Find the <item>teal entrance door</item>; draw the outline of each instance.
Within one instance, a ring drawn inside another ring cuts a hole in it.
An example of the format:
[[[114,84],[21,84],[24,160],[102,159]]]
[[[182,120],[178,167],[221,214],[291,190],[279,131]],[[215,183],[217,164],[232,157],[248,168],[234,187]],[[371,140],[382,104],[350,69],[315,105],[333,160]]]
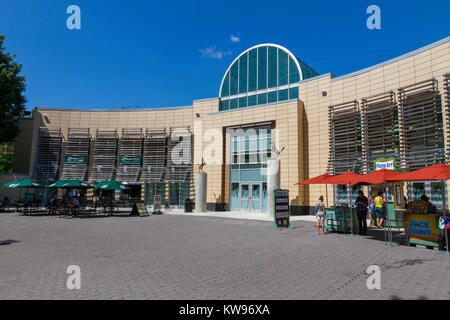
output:
[[[251,193],[252,202],[251,200],[252,205],[252,209],[253,209],[256,211],[260,211],[261,209],[261,184],[252,184]]]
[[[255,212],[265,211],[267,207],[267,184],[259,182],[255,182],[251,183],[231,183],[231,189],[230,206],[232,210],[254,211]]]
[[[247,209],[249,208],[250,192],[250,185],[248,184],[241,184],[240,191],[240,209]]]

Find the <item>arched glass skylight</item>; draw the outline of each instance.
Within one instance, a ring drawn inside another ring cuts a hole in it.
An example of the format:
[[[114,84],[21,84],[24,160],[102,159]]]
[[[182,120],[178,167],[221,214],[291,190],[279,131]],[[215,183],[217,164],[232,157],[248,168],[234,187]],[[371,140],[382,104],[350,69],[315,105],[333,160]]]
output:
[[[250,48],[244,52],[235,59],[226,72],[221,84],[219,95],[221,99],[220,110],[225,110],[270,103],[298,98],[298,82],[315,76],[319,74],[316,72],[286,49],[278,45],[272,44],[263,44]]]

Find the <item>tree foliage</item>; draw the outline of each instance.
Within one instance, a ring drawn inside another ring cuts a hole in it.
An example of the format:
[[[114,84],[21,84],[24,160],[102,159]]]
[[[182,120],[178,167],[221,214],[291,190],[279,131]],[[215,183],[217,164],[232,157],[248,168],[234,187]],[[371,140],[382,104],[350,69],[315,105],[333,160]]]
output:
[[[14,144],[10,142],[2,145],[0,145],[0,172],[5,173],[12,172],[13,167],[14,153]]]
[[[14,61],[15,56],[5,52],[5,48],[3,46],[5,36],[0,35],[0,143],[9,142],[13,140],[19,132],[18,121],[24,115],[26,99],[24,96],[25,86],[25,78],[19,75],[23,66]]]

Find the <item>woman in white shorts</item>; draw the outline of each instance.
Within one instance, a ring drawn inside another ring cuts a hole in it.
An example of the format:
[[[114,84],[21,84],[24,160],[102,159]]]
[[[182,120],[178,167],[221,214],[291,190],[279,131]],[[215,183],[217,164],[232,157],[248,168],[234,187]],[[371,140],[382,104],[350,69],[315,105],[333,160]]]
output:
[[[323,196],[320,196],[319,201],[316,203],[315,208],[315,213],[317,220],[317,233],[319,236],[320,232],[320,225],[322,225],[322,233],[325,234],[324,225],[324,220],[326,216],[326,211],[325,206],[323,200],[324,200]]]

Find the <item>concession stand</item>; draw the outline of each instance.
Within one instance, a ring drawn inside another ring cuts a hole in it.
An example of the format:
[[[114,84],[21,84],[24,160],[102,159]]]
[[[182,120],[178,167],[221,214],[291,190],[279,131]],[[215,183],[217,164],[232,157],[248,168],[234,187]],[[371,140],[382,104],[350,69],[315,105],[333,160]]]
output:
[[[448,210],[445,201],[446,197],[444,193],[446,189],[444,184],[446,180],[450,179],[450,166],[443,164],[439,164],[407,173],[403,173],[388,169],[380,169],[365,175],[360,175],[352,172],[348,172],[334,176],[326,174],[297,183],[297,185],[312,184],[324,184],[343,185],[347,186],[348,205],[342,206],[326,206],[327,216],[325,220],[325,226],[326,230],[350,233],[358,232],[356,212],[352,207],[352,186],[361,185],[369,185],[375,193],[379,191],[385,193],[385,200],[391,192],[393,201],[386,201],[386,228],[404,228],[409,243],[441,248],[446,247],[447,253],[449,252],[448,237],[449,220],[447,214]],[[434,205],[425,200],[417,200],[409,202],[405,208],[404,197],[403,193],[405,188],[404,183],[413,181],[442,181],[442,192],[443,210],[439,213]]]
[[[334,207],[326,207],[326,211],[325,228],[330,231],[335,231],[354,234],[355,233],[359,233],[359,225],[354,221],[358,221],[356,210],[353,210],[352,203],[352,199],[353,195],[351,191],[353,186],[358,185],[366,185],[368,184],[362,181],[363,176],[352,172],[348,172],[334,176],[324,179],[322,183],[326,184],[343,185],[347,186],[348,206]]]
[[[441,248],[446,247],[447,253],[449,252],[448,237],[448,229],[443,227],[439,228],[440,220],[444,220],[447,216],[447,211],[445,189],[445,183],[450,177],[450,166],[443,164],[437,164],[432,166],[395,176],[387,180],[399,182],[400,181],[441,181],[442,187],[442,194],[443,208],[442,212],[438,212],[435,206],[427,201],[421,200],[417,200],[409,202],[404,217],[404,223],[405,233],[408,238],[410,243],[423,245]]]
[[[357,219],[356,212],[352,208],[352,195],[351,191],[348,195],[349,206],[331,207],[328,206],[328,196],[327,194],[326,209],[327,215],[324,223],[327,230],[354,234],[354,233],[359,231],[358,226],[355,222]],[[364,185],[364,182],[360,182],[362,175],[351,172],[347,172],[339,175],[333,176],[326,174],[297,183],[297,185],[316,184],[323,184],[344,185],[348,186],[350,191],[352,185]]]
[[[380,169],[362,176],[362,181],[370,185],[371,185],[371,191],[376,196],[379,191],[383,192],[386,201],[385,206],[387,218],[391,227],[397,228],[403,225],[403,221],[399,221],[398,217],[403,215],[405,213],[403,191],[403,183],[399,182],[392,182],[388,179],[393,179],[403,173],[389,169]],[[390,188],[392,191],[392,201],[389,200]]]

